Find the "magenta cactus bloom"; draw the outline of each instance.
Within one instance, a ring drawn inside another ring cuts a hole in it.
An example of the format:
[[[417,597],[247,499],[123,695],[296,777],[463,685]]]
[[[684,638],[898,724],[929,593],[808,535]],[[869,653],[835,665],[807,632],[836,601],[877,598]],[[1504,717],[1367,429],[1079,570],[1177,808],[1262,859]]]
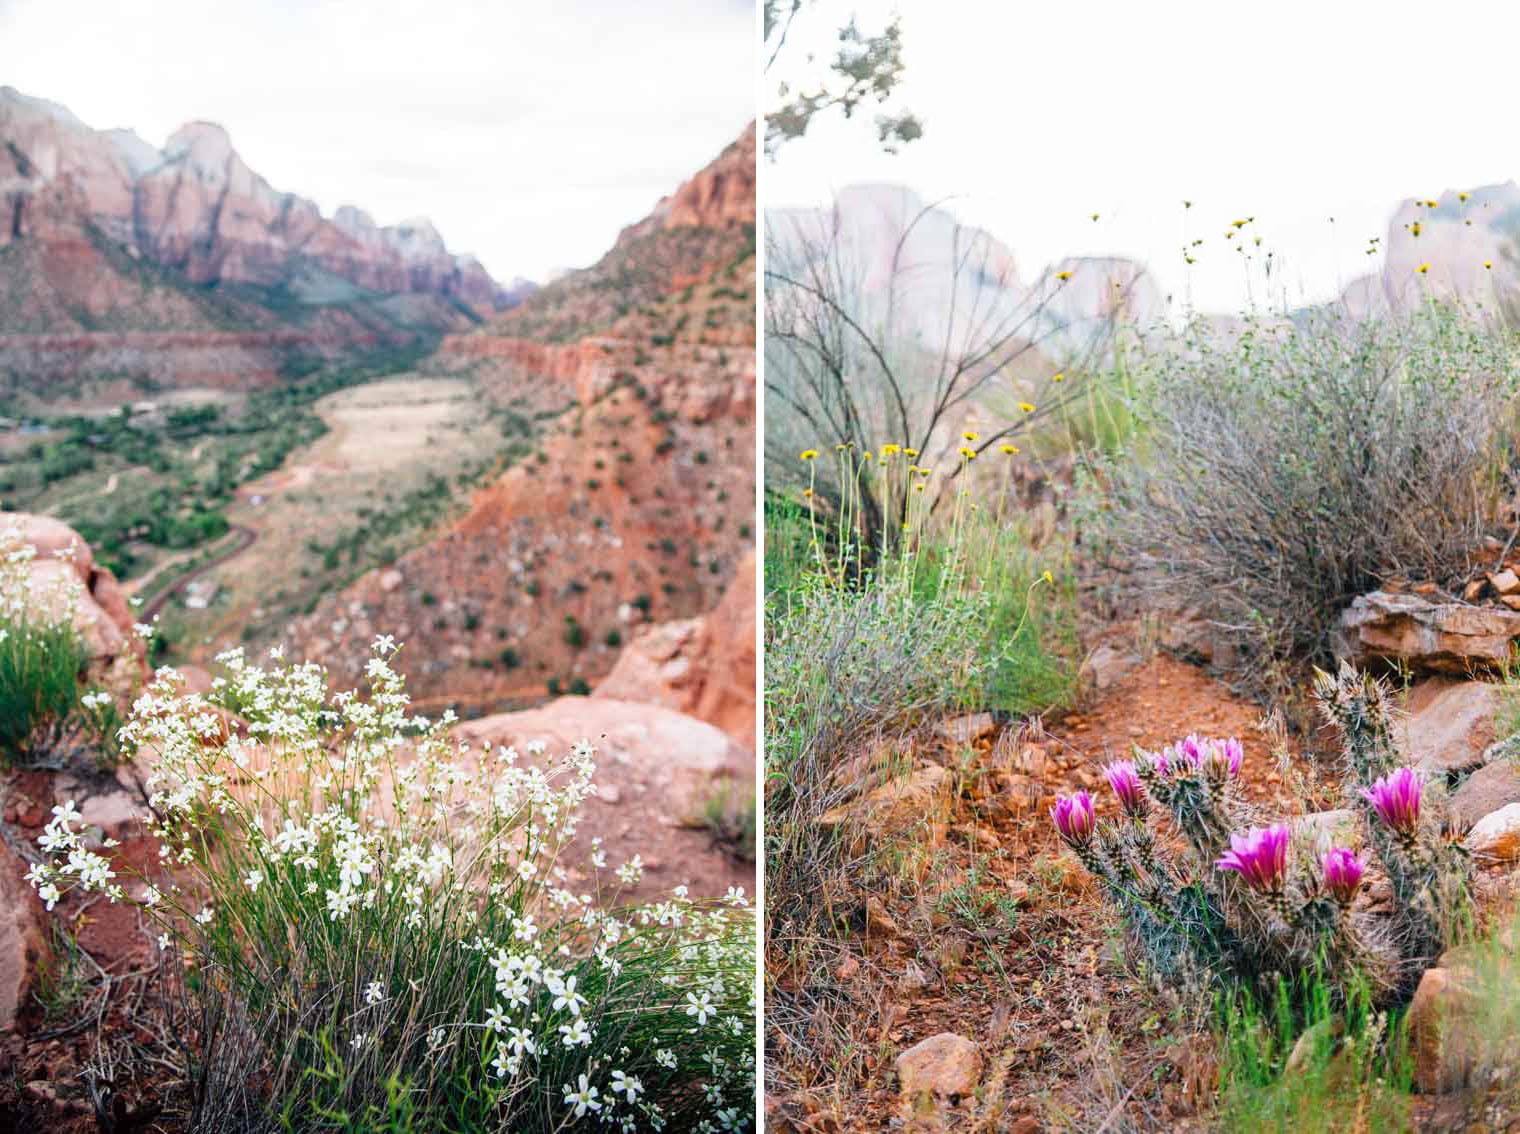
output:
[[[1286,874],[1289,827],[1280,823],[1266,828],[1252,828],[1245,835],[1231,834],[1231,849],[1215,862],[1218,869],[1237,872],[1247,885],[1263,893],[1275,894],[1281,892]]]
[[[1185,773],[1191,769],[1202,769],[1219,763],[1232,779],[1239,774],[1244,755],[1242,743],[1236,737],[1225,740],[1206,738],[1194,732],[1173,746],[1169,746],[1153,758],[1157,773],[1164,777],[1176,772]]]
[[[1322,861],[1322,879],[1325,890],[1343,905],[1349,905],[1354,897],[1362,879],[1365,869],[1364,863],[1358,856],[1348,849],[1336,847],[1328,851]]]
[[[1109,785],[1116,795],[1125,814],[1136,818],[1141,817],[1146,813],[1147,807],[1144,791],[1132,761],[1117,761],[1105,767],[1104,774]]]
[[[1195,767],[1200,766],[1209,753],[1211,742],[1195,733],[1191,733],[1177,745],[1176,750],[1188,763]]]
[[[1074,846],[1084,846],[1090,841],[1095,823],[1094,803],[1090,794],[1084,790],[1069,796],[1060,797],[1050,809],[1052,820],[1065,841]]]
[[[1361,794],[1370,804],[1381,821],[1399,835],[1412,836],[1418,829],[1421,795],[1425,781],[1420,774],[1410,767],[1402,767],[1373,783],[1370,789],[1361,789]]]
[[[1227,763],[1229,774],[1232,778],[1238,776],[1244,757],[1243,744],[1236,738],[1232,737],[1225,740],[1217,740],[1213,742],[1216,757],[1223,760]]]

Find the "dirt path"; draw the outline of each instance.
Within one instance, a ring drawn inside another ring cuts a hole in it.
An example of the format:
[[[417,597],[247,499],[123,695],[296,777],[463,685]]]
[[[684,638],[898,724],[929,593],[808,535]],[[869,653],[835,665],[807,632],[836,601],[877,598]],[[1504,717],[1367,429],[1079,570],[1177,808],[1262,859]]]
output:
[[[140,611],[139,617],[142,622],[150,623],[174,595],[181,593],[188,584],[205,573],[227,562],[252,546],[258,538],[258,533],[250,528],[235,524],[231,530],[237,537],[233,545],[226,551],[196,568],[153,597]]]

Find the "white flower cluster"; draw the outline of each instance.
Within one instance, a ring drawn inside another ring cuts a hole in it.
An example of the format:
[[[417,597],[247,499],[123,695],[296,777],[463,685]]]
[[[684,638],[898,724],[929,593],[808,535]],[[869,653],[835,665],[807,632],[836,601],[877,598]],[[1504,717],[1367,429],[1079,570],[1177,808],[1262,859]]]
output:
[[[486,1080],[475,1085],[510,1115],[514,1102],[552,1091],[569,1117],[619,1129],[664,1128],[678,1105],[682,1129],[742,1129],[753,1123],[753,916],[741,891],[730,891],[725,909],[694,902],[682,887],[668,900],[620,910],[598,894],[571,890],[572,878],[598,878],[606,853],[593,841],[586,874],[568,869],[581,804],[594,793],[595,749],[584,740],[555,760],[541,743],[495,749],[464,746],[447,734],[451,716],[432,723],[408,716],[403,682],[390,664],[395,644],[380,640],[366,670],[369,693],[329,692],[324,671],[311,664],[255,666],[238,649],[220,658],[227,670],[207,696],[178,694],[179,676],[166,669],[138,699],[121,735],[151,765],[149,831],[158,839],[165,870],[139,901],[146,912],[199,958],[226,961],[217,950],[240,949],[236,972],[280,974],[320,956],[351,967],[353,953],[331,942],[362,942],[360,969],[340,968],[316,995],[343,1003],[347,1046],[380,1083],[418,1056]],[[33,871],[32,882],[50,905],[72,888],[125,898],[106,859],[80,847],[72,803],[50,825],[42,846],[54,859]],[[644,868],[637,856],[614,872],[624,886],[638,881]],[[627,1039],[657,1033],[656,1045]]]
[[[73,622],[83,590],[83,585],[74,570],[63,570],[50,574],[33,571],[33,566],[37,559],[37,550],[26,538],[21,528],[12,523],[0,530],[0,625],[13,631],[36,620],[51,624]],[[76,550],[71,546],[59,550],[54,557],[66,563],[72,560]]]

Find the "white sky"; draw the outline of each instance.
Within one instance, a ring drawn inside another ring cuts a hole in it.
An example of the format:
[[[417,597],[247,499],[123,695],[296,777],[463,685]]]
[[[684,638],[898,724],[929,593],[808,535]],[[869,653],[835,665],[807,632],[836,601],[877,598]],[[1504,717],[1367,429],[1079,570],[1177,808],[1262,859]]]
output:
[[[338,204],[356,203],[385,225],[419,214],[433,220],[453,252],[473,252],[500,281],[589,264],[610,246],[618,233],[731,142],[754,115],[755,17],[752,0],[545,0],[533,3],[486,0],[0,0],[0,83],[61,103],[94,128],[131,127],[156,147],[189,119],[223,124],[243,158],[277,189],[310,197],[330,216]]]
[[[957,195],[950,206],[961,220],[986,228],[1011,249],[1027,282],[1047,263],[1068,254],[1117,254],[1143,259],[1170,294],[1206,310],[1237,310],[1247,301],[1246,272],[1222,235],[1231,220],[1250,216],[1287,271],[1279,277],[1293,302],[1323,300],[1380,261],[1364,254],[1370,236],[1382,236],[1399,200],[1520,177],[1520,131],[1515,130],[1514,51],[1520,40],[1520,4],[1481,0],[1431,5],[1341,0],[1162,2],[971,3],[942,0],[823,0],[766,78],[768,96],[787,64],[799,64],[807,49],[828,56],[830,30],[855,11],[872,31],[893,11],[901,12],[907,74],[897,101],[922,117],[926,135],[894,157],[879,153],[869,119],[821,121],[762,170],[766,206],[827,203],[835,189],[857,181],[889,181],[914,187],[928,200]],[[1180,257],[1184,239],[1205,238],[1198,263],[1188,270]]]

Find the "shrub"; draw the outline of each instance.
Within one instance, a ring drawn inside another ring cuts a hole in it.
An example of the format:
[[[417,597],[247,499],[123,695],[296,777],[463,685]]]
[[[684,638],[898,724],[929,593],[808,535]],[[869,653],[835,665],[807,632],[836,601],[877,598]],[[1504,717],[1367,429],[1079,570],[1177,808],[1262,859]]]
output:
[[[969,644],[981,638],[982,599],[952,600],[947,592],[935,601],[919,602],[903,577],[896,574],[855,587],[839,586],[815,577],[792,594],[785,612],[772,603],[766,619],[766,863],[770,918],[809,918],[822,889],[818,879],[833,873],[845,860],[845,844],[815,821],[820,815],[847,801],[857,788],[854,778],[837,774],[854,747],[878,735],[894,733],[952,705],[977,666]]]
[[[1368,857],[1280,821],[1267,826],[1257,807],[1247,802],[1239,782],[1244,752],[1240,743],[1191,736],[1159,753],[1136,752],[1133,760],[1114,763],[1104,770],[1122,816],[1115,820],[1097,821],[1092,798],[1085,791],[1057,800],[1051,816],[1064,841],[1099,880],[1123,917],[1131,942],[1155,973],[1189,982],[1221,980],[1266,1002],[1281,977],[1301,988],[1323,983],[1343,1006],[1362,988],[1379,1008],[1407,997],[1422,972],[1456,936],[1469,914],[1470,863],[1443,835],[1443,805],[1415,770],[1397,765],[1386,692],[1378,681],[1343,666],[1338,675],[1320,674],[1314,690],[1326,717],[1343,737],[1342,785],[1346,805],[1355,809],[1372,856],[1391,883],[1392,912],[1375,914],[1352,906],[1369,864]],[[1158,813],[1164,828],[1185,850],[1174,854],[1149,821]]]
[[[1492,514],[1508,409],[1518,387],[1514,350],[1504,334],[1434,305],[1413,316],[1356,322],[1331,314],[1308,314],[1289,324],[1249,320],[1238,333],[1217,334],[1200,325],[1169,341],[1143,365],[1140,440],[1112,468],[1117,539],[1124,556],[1156,567],[1158,584],[1183,605],[1198,605],[1251,652],[1324,658],[1332,620],[1353,598],[1395,575],[1446,582],[1460,572]]]
[[[581,802],[594,793],[594,750],[585,742],[552,759],[535,743],[524,751],[461,748],[437,723],[407,716],[403,682],[390,666],[394,645],[381,639],[366,671],[370,693],[328,690],[324,671],[312,664],[256,668],[232,650],[209,696],[180,695],[174,673],[163,674],[138,701],[123,734],[129,749],[156,753],[147,829],[162,842],[174,870],[152,879],[138,906],[196,971],[195,994],[243,1027],[250,1046],[234,1078],[267,1086],[263,1105],[286,1129],[364,1129],[404,1111],[410,1130],[597,1130],[607,1125],[736,1128],[752,1120],[754,926],[740,894],[715,904],[676,895],[651,905],[618,906],[618,888],[602,891],[604,855],[594,842],[589,849],[590,894],[566,890],[564,868],[588,850],[571,842]],[[70,888],[129,900],[108,859],[83,847],[72,803],[58,809],[41,842],[51,858],[29,876],[50,907]],[[616,868],[618,884],[634,884],[643,869],[637,859]]]

